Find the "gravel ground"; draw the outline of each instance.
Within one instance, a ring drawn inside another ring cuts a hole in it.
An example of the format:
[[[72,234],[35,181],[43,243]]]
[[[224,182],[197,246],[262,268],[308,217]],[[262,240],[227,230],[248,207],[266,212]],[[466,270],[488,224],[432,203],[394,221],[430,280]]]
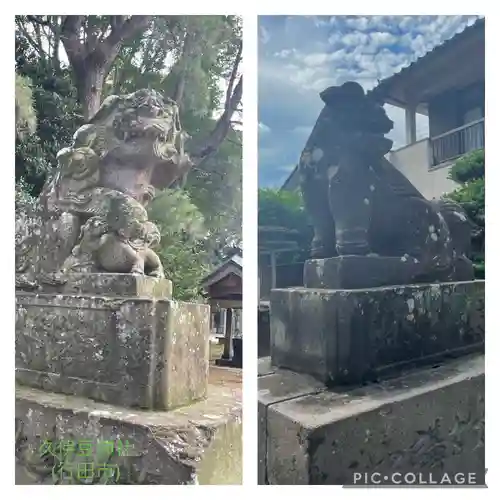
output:
[[[214,385],[221,385],[225,387],[236,389],[241,389],[242,385],[242,370],[234,368],[220,367],[211,365],[209,368],[209,384]]]

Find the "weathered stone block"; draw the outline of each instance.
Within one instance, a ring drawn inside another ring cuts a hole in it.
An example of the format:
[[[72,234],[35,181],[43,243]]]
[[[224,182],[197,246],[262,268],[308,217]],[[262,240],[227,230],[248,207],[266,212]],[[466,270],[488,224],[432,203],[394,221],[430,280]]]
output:
[[[233,391],[217,386],[211,386],[208,399],[168,412],[134,410],[75,397],[19,386],[16,390],[16,484],[206,484],[242,484],[242,411],[241,398]],[[50,441],[53,450],[63,443],[65,452],[42,457]],[[78,478],[77,470],[88,472]],[[113,477],[106,478],[105,472],[114,473]],[[61,469],[63,464],[65,468],[64,478]]]
[[[398,257],[354,255],[347,255],[323,259],[315,259],[307,260],[304,265],[304,287],[309,288],[336,289],[345,290],[386,286],[403,285],[425,282],[424,266],[419,261],[408,256]],[[474,277],[472,265],[467,259],[457,258],[453,266],[454,281],[471,281]],[[434,282],[438,281],[449,282],[450,269],[445,269],[440,277],[438,272],[433,270],[432,278],[427,281]]]
[[[164,278],[156,278],[144,275],[109,273],[70,273],[66,276],[68,281],[62,285],[55,286],[46,284],[41,284],[41,291],[45,293],[74,294],[84,294],[127,297],[138,297],[162,299],[172,299],[172,282]]]
[[[484,281],[390,287],[356,290],[284,289],[273,290],[271,294],[271,353],[273,365],[312,375],[326,383],[357,383],[375,378],[384,373],[393,371],[405,365],[432,361],[469,352],[484,352]]]
[[[265,356],[267,357],[262,357],[258,359],[258,376],[268,375],[274,373],[277,369],[271,366],[271,360],[270,356]]]
[[[457,474],[474,474],[477,485],[485,485],[484,426],[484,356],[474,355],[445,363],[439,367],[414,370],[394,379],[345,392],[333,391],[313,391],[308,395],[298,397],[291,391],[288,398],[282,397],[282,401],[267,406],[266,430],[259,429],[260,436],[266,433],[267,459],[267,484],[303,484],[346,485],[355,483],[356,474],[366,475],[387,484],[393,484],[407,473],[429,479],[430,475],[436,480],[446,474],[452,478]]]
[[[263,358],[259,363],[258,396],[258,484],[266,484],[266,452],[268,408],[272,405],[284,400],[317,392],[325,388],[323,385],[311,377],[284,370],[279,371],[279,373],[273,373],[269,363],[269,358]]]
[[[210,310],[209,305],[171,301],[157,301],[157,317],[160,325],[157,330],[158,340],[162,343],[157,343],[156,367],[150,366],[156,376],[156,407],[165,409],[188,404],[207,395],[209,360]]]
[[[143,298],[38,294],[17,292],[16,297],[16,380],[21,384],[51,391],[88,397],[96,400],[133,407],[167,409],[177,407],[205,397],[207,388],[209,325],[209,306]]]

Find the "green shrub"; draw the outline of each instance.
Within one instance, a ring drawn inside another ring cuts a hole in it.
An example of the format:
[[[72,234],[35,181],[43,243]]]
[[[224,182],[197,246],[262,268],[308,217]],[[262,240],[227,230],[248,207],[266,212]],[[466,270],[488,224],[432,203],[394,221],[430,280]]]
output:
[[[461,185],[453,192],[447,196],[457,202],[463,207],[474,226],[472,233],[472,253],[471,258],[474,265],[476,279],[484,279],[485,273],[485,256],[484,252],[485,240],[485,159],[484,150],[476,150],[459,159],[451,169],[449,178]]]

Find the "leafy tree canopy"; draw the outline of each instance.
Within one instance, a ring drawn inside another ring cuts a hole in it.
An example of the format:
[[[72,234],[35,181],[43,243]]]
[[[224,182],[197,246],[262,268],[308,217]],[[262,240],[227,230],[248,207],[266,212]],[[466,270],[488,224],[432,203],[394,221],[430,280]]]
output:
[[[259,247],[260,251],[284,249],[295,249],[295,251],[288,251],[277,255],[278,263],[287,263],[303,261],[308,257],[312,238],[312,231],[300,192],[265,188],[267,189],[259,189],[258,201]]]

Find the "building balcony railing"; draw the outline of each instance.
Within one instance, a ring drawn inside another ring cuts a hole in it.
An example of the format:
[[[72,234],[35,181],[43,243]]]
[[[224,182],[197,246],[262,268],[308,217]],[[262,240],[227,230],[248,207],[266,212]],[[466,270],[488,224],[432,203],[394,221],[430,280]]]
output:
[[[471,151],[484,148],[484,118],[482,118],[455,129],[446,132],[446,133],[430,138],[431,150],[431,156],[432,166],[436,166],[448,161],[455,159]]]

